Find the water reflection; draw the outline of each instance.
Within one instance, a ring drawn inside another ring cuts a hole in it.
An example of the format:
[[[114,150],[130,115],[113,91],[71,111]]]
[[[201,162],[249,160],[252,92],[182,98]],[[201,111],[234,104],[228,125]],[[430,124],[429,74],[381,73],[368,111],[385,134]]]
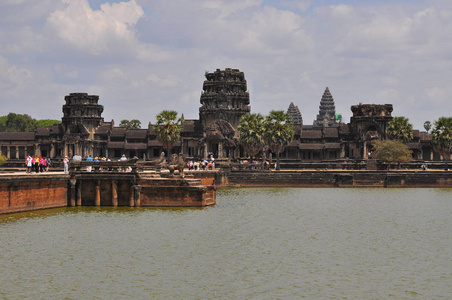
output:
[[[100,207],[65,208],[4,216],[0,216],[0,259],[2,263],[0,298],[11,299],[34,298],[99,299],[279,299],[307,298],[312,299],[450,299],[452,295],[450,283],[452,279],[452,238],[450,233],[452,208],[452,189],[359,189],[229,188],[218,190],[216,206],[200,209]]]

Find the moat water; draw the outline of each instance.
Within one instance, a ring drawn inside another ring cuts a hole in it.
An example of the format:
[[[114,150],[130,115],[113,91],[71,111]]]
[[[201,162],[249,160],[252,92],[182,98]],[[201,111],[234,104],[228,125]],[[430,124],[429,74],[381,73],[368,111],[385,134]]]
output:
[[[257,188],[237,189],[218,189],[216,206],[199,209],[101,208],[66,208],[0,216],[0,299],[301,299],[452,299],[452,189],[359,189]]]

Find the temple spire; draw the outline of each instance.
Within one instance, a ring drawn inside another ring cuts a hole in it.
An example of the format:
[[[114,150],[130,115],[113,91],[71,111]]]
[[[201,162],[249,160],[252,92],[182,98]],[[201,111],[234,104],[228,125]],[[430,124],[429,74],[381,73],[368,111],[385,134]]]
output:
[[[319,109],[319,113],[314,123],[315,126],[332,126],[335,122],[335,107],[334,100],[330,92],[328,87],[326,87],[321,99]]]
[[[302,116],[298,107],[299,106],[295,106],[293,102],[291,102],[287,111],[293,121],[293,124],[296,125],[303,124]]]

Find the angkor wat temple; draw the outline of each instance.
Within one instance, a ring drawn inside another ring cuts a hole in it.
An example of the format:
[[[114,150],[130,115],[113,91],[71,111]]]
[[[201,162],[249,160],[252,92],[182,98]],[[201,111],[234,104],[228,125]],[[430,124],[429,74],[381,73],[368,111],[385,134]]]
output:
[[[73,155],[118,158],[123,154],[129,157],[136,156],[141,159],[152,159],[160,154],[163,149],[162,145],[156,138],[153,126],[150,122],[146,129],[133,129],[115,126],[114,121],[105,122],[102,116],[103,106],[99,104],[99,96],[82,93],[71,93],[64,98],[62,123],[49,127],[41,127],[33,132],[0,132],[0,150],[10,159],[24,159],[27,154],[48,156],[52,158],[72,157]],[[292,102],[287,110],[294,122],[295,136],[293,140],[282,154],[282,159],[305,161],[321,161],[345,159],[367,159],[372,139],[386,139],[386,130],[393,108],[392,104],[360,104],[351,106],[353,115],[348,123],[343,123],[340,115],[335,113],[334,99],[327,87],[320,101],[319,112],[312,125],[304,125],[301,112]],[[189,158],[200,159],[212,155],[218,159],[241,158],[248,156],[239,144],[237,127],[241,116],[250,112],[250,99],[244,73],[236,69],[227,68],[206,74],[200,99],[199,120],[184,120],[181,141],[175,145],[173,152],[182,152]],[[441,159],[439,154],[435,152],[432,146],[430,134],[414,130],[412,140],[408,142],[408,146],[413,152],[413,159],[428,161]]]

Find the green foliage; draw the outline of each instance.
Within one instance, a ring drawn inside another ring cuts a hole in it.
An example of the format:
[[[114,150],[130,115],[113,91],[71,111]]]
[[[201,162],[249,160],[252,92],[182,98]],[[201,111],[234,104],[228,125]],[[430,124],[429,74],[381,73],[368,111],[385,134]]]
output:
[[[391,138],[396,140],[400,140],[406,143],[407,142],[413,139],[413,128],[412,124],[409,123],[409,119],[405,117],[395,117],[389,122],[388,123],[387,132]]]
[[[245,150],[251,157],[255,157],[264,147],[264,133],[265,129],[264,122],[264,117],[260,114],[249,114],[249,113],[242,116],[239,123],[238,130],[240,135],[239,142],[243,146]]]
[[[124,119],[120,121],[119,127],[126,127],[130,129],[141,129],[141,121],[137,120],[138,119],[133,119],[129,121],[129,120]]]
[[[21,114],[9,113],[8,115],[0,118],[0,132],[17,132],[36,131],[36,120],[26,114]]]
[[[429,133],[431,128],[432,128],[432,125],[430,121],[425,121],[423,126],[427,133]]]
[[[275,152],[277,159],[276,169],[280,170],[279,155],[284,149],[292,140],[294,135],[294,128],[293,124],[292,119],[289,114],[288,114],[283,111],[271,111],[265,120],[265,124],[264,141],[268,146],[272,152]]]
[[[7,157],[5,155],[4,156],[0,150],[0,165],[6,164],[4,163],[7,161]]]
[[[124,119],[120,121],[119,127],[127,127],[129,123],[129,120]]]
[[[41,120],[37,120],[36,123],[37,127],[45,127],[52,126],[56,124],[61,124],[61,121],[57,120],[47,119],[43,119]]]
[[[156,134],[157,138],[163,145],[167,150],[167,154],[169,158],[169,151],[177,141],[179,141],[183,127],[182,126],[183,118],[177,118],[177,112],[175,111],[164,110],[156,116],[157,122],[154,126],[154,130]]]
[[[449,161],[452,150],[452,117],[442,117],[434,122],[434,128],[432,132],[433,137],[432,138],[433,144],[436,150],[442,155],[444,160]]]
[[[374,140],[372,143],[374,147],[374,158],[385,162],[389,164],[395,163],[410,162],[412,159],[412,152],[408,149],[407,145],[402,142],[398,140],[388,140],[384,141],[380,140]]]

